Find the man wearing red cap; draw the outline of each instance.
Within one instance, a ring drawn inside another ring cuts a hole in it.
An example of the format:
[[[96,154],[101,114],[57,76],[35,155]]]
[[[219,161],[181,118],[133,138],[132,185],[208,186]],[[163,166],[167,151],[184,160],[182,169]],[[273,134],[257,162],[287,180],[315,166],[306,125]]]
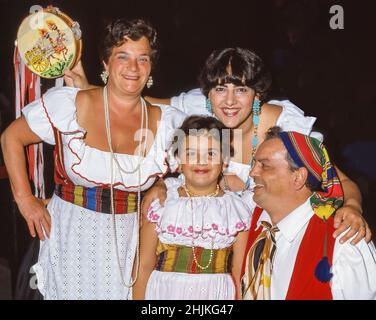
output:
[[[253,199],[258,206],[253,216],[244,266],[243,287],[243,299],[316,300],[347,299],[376,299],[376,251],[372,241],[368,244],[363,240],[353,247],[349,242],[341,244],[331,236],[334,232],[333,213],[343,205],[343,191],[335,170],[330,161],[327,151],[321,142],[313,138],[294,132],[282,132],[276,127],[270,130],[266,139],[256,153],[254,166],[250,174],[256,182]]]

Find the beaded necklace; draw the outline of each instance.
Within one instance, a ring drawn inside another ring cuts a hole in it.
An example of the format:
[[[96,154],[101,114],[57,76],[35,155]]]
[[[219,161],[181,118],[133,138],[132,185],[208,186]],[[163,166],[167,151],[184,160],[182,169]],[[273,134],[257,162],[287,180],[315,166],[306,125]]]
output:
[[[214,241],[214,237],[212,240],[209,260],[206,266],[201,266],[197,259],[195,251],[196,248],[194,242],[194,228],[193,209],[192,212],[192,229],[193,227],[192,234],[192,252],[194,261],[196,265],[199,269],[204,270],[208,269],[212,262],[214,251],[213,253]],[[200,195],[196,195],[190,191],[186,185],[183,185],[182,187],[189,198],[196,197]],[[217,185],[216,191],[208,195],[201,196],[204,197],[217,197],[219,193],[220,189],[220,185]]]

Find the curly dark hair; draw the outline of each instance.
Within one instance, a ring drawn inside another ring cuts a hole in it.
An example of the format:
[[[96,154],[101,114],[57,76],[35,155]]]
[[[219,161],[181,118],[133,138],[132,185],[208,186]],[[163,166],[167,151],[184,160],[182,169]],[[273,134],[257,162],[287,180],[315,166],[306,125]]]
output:
[[[100,50],[101,59],[107,63],[114,47],[118,47],[124,44],[126,41],[125,37],[127,37],[134,41],[141,39],[144,35],[149,41],[151,49],[152,49],[151,56],[152,65],[154,65],[158,57],[157,33],[155,29],[147,22],[141,19],[128,20],[126,19],[117,19],[106,26],[102,39]]]
[[[177,130],[174,136],[174,144],[176,148],[174,151],[174,156],[177,156],[180,149],[185,139],[181,139],[190,135],[195,134],[199,135],[205,132],[207,132],[215,139],[220,142],[221,146],[222,159],[225,161],[234,155],[234,150],[232,145],[233,139],[233,130],[229,129],[221,122],[214,117],[204,116],[198,116],[194,115],[187,118]],[[184,132],[184,137],[180,136],[178,132]]]
[[[219,84],[224,84],[231,83],[238,86],[247,86],[255,90],[256,93],[259,94],[262,102],[266,102],[271,86],[272,81],[270,73],[266,69],[264,64],[261,58],[251,50],[239,48],[227,48],[222,50],[217,50],[212,53],[206,61],[205,65],[202,70],[199,78],[199,82],[203,93],[207,96],[211,90]]]

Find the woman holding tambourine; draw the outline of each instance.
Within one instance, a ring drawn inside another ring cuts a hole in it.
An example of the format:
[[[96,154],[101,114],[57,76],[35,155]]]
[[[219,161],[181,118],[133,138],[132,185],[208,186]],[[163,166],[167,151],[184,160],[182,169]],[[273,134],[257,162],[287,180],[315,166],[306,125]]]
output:
[[[105,71],[101,74],[106,87],[83,91],[68,87],[50,89],[42,98],[23,108],[23,116],[12,123],[2,136],[2,146],[14,196],[21,213],[26,220],[33,237],[39,236],[42,240],[38,262],[34,267],[38,281],[38,287],[45,299],[128,299],[132,297],[131,289],[138,276],[139,223],[141,192],[151,187],[157,178],[166,174],[168,170],[164,151],[175,128],[183,122],[184,114],[172,108],[164,109],[147,104],[141,96],[144,87],[152,84],[151,71],[157,55],[156,31],[143,20],[118,20],[107,26],[101,49]],[[55,145],[55,194],[46,209],[42,201],[33,196],[29,185],[24,154],[24,147],[42,141]],[[52,32],[52,38],[42,33],[44,44],[52,50],[57,43]],[[56,47],[65,60],[70,54],[62,51],[64,46]],[[59,37],[57,29],[51,24],[51,30]],[[57,54],[48,57],[53,64]]]

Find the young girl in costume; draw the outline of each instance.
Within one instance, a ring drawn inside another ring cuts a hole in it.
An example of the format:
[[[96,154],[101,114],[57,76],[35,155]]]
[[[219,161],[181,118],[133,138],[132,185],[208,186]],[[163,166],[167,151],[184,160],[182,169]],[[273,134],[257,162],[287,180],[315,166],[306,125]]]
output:
[[[227,161],[231,154],[231,132],[221,123],[213,117],[192,116],[186,119],[175,137],[174,150],[170,150],[174,155],[184,179],[169,178],[165,181],[168,187],[165,206],[161,207],[158,200],[154,201],[148,211],[141,228],[140,275],[134,289],[134,298],[152,300],[234,300],[238,295],[240,274],[247,237],[251,211],[237,195],[222,190],[218,184]],[[179,180],[180,186],[176,187]]]

